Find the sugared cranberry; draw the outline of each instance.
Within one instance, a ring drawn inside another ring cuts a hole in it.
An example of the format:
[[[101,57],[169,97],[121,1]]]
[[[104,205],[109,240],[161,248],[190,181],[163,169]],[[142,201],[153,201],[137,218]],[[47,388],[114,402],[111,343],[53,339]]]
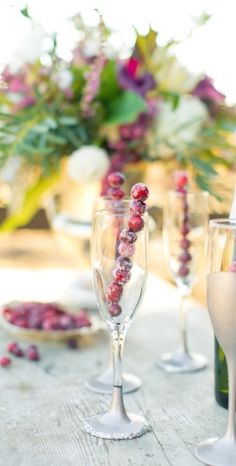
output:
[[[16,325],[23,328],[28,328],[29,326],[27,319],[23,317],[18,317],[15,319],[15,323],[14,321],[15,325]]]
[[[71,338],[67,340],[67,346],[71,349],[77,349],[78,347],[78,342],[76,338]]]
[[[133,255],[135,251],[135,245],[133,244],[125,243],[121,242],[118,247],[118,251],[120,255],[125,257],[129,257]]]
[[[0,357],[0,366],[4,367],[8,367],[11,363],[11,359],[7,356],[4,356]]]
[[[117,267],[122,269],[129,270],[132,268],[132,261],[129,259],[131,258],[119,256],[116,261],[116,265]]]
[[[231,272],[232,272],[236,273],[236,261],[235,261],[230,265],[229,270]]]
[[[109,174],[107,179],[109,184],[111,187],[115,187],[119,186],[123,184],[125,180],[125,176],[120,172],[113,172]]]
[[[37,346],[35,345],[30,345],[26,350],[26,356],[28,360],[34,361],[38,361],[40,358]]]
[[[119,200],[123,199],[124,195],[124,191],[119,187],[110,187],[108,190],[107,195],[113,200]]]
[[[14,355],[18,357],[22,357],[24,356],[24,352],[23,351],[20,347],[18,343],[14,342],[7,344],[7,350]]]
[[[123,284],[128,282],[130,278],[131,274],[131,272],[129,270],[121,269],[118,268],[113,270],[113,275],[116,282],[120,284]]]
[[[48,331],[54,330],[58,330],[60,326],[59,325],[58,317],[56,316],[49,318],[45,318],[42,323],[42,329]]]
[[[178,190],[185,187],[188,183],[189,179],[187,173],[183,171],[176,171],[174,174],[174,184],[176,189]]]
[[[142,230],[143,226],[144,226],[144,222],[142,218],[143,217],[141,217],[137,215],[131,215],[129,219],[128,224],[129,229],[133,232],[137,232],[141,230]]]
[[[114,281],[108,285],[108,286],[106,290],[105,297],[107,302],[114,303],[118,303],[119,299],[120,300],[123,290],[122,286],[116,282]]]
[[[76,324],[76,327],[79,328],[85,327],[89,327],[91,326],[91,322],[89,318],[88,313],[83,309],[81,309],[79,313],[74,316]]]
[[[183,238],[180,242],[180,244],[181,248],[186,250],[190,247],[191,243],[190,240],[186,239],[188,238]]]
[[[185,187],[179,187],[181,188],[176,188],[176,190],[181,196],[185,201],[187,193],[187,188]]]
[[[13,306],[12,307],[8,306],[4,309],[4,316],[8,322],[21,327],[48,330],[68,330],[74,328],[80,328],[84,326],[90,326],[91,324],[89,317],[85,310],[81,310],[79,314],[74,315],[63,310],[59,305],[52,303],[37,303],[31,302],[29,303],[20,303]]]
[[[189,224],[189,215],[185,214],[184,213],[183,220],[183,224]]]
[[[179,258],[180,262],[184,262],[183,263],[190,261],[192,258],[191,254],[186,250],[185,250],[180,254]]]
[[[178,274],[181,277],[186,277],[189,273],[190,271],[187,265],[185,264],[183,264],[179,267]]]
[[[180,230],[183,236],[185,236],[190,232],[190,228],[191,229],[189,224],[185,223],[184,223],[181,228]]]
[[[146,204],[141,200],[133,200],[130,205],[130,212],[135,215],[143,215],[145,213],[146,209]]]
[[[58,327],[63,330],[67,330],[71,329],[75,327],[73,318],[74,317],[69,314],[67,315],[63,315],[58,317]]]
[[[110,304],[108,307],[110,315],[113,317],[116,317],[120,315],[122,311],[122,309],[120,305],[118,304]]]
[[[144,201],[148,198],[149,194],[149,191],[146,185],[142,183],[137,183],[132,187],[131,192],[131,197],[135,200],[139,200]]]
[[[119,236],[119,240],[122,242],[127,243],[134,243],[137,239],[137,235],[133,232],[127,229],[123,229],[125,230],[122,230]]]

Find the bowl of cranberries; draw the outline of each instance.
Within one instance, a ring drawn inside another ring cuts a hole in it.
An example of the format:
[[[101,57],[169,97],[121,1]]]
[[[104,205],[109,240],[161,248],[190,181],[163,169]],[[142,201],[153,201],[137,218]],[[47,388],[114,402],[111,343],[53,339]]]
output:
[[[56,303],[34,302],[13,302],[3,306],[0,318],[0,323],[2,327],[11,332],[32,339],[62,341],[74,337],[91,335],[97,332],[101,327],[101,322],[97,317],[90,315],[86,309],[80,309],[76,312],[70,312],[60,305]]]

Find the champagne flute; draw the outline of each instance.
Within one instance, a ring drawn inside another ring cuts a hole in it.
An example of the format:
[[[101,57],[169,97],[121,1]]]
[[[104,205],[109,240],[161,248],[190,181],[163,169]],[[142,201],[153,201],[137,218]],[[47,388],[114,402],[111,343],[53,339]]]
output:
[[[92,248],[92,264],[94,287],[101,315],[106,322],[112,337],[113,347],[113,367],[114,365],[112,400],[110,408],[107,412],[92,417],[85,422],[85,428],[88,433],[97,437],[112,439],[128,439],[143,435],[148,429],[148,425],[144,417],[126,412],[123,399],[122,360],[123,347],[127,331],[140,305],[143,296],[147,274],[147,247],[148,239],[147,212],[143,216],[143,229],[137,233],[137,239],[134,244],[128,244],[128,248],[132,249],[132,254],[127,251],[131,260],[127,259],[127,255],[121,254],[117,259],[117,239],[120,229],[127,229],[129,218],[129,209],[124,208],[97,211],[93,223]],[[122,285],[118,285],[114,280],[114,272],[121,269],[124,273]],[[125,262],[126,266],[121,266],[121,262]]]
[[[94,392],[108,394],[112,393],[113,381],[113,345],[111,335],[110,337],[109,354],[107,368],[100,373],[93,375],[85,382],[85,386],[89,389]],[[94,202],[93,215],[93,220],[95,217],[95,213],[100,210],[107,209],[115,209],[124,208],[128,209],[130,203],[130,199],[125,199],[117,201],[112,201],[109,197],[103,196],[97,197]],[[136,376],[132,374],[126,372],[122,374],[123,380],[123,393],[129,393],[134,392],[140,388],[142,384],[141,380]]]
[[[190,352],[187,337],[186,314],[186,298],[191,294],[199,266],[203,257],[206,234],[208,214],[207,213],[207,192],[192,192],[184,193],[170,190],[167,194],[166,204],[164,208],[163,235],[163,240],[168,264],[170,271],[179,291],[181,301],[180,308],[180,339],[179,346],[174,352],[163,354],[157,364],[162,369],[169,372],[184,372],[200,370],[207,365],[207,359],[202,355]]]
[[[213,466],[232,466],[236,464],[236,438],[235,419],[236,397],[236,220],[218,219],[209,221],[208,265],[207,286],[207,297],[209,313],[216,338],[225,353],[228,368],[229,388],[229,396],[228,421],[226,431],[222,438],[213,438],[205,441],[199,444],[195,451],[196,457],[203,462]]]

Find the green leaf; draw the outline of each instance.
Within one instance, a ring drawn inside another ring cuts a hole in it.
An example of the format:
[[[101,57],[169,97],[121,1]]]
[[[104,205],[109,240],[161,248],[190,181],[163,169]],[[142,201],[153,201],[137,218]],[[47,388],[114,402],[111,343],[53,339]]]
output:
[[[192,156],[191,159],[192,164],[199,170],[201,171],[208,176],[213,176],[218,174],[216,170],[213,167],[211,163],[201,159]]]
[[[178,107],[180,99],[180,94],[176,92],[164,91],[162,91],[162,94],[165,99],[171,102],[173,110],[174,110]]]
[[[9,216],[5,220],[0,227],[0,233],[4,232],[8,232],[13,230],[28,223],[31,219],[37,210],[40,204],[43,194],[54,186],[58,180],[58,173],[53,173],[47,177],[42,177],[34,184],[28,188],[25,192],[22,204],[19,209]]]
[[[118,94],[120,89],[118,85],[117,78],[117,65],[115,61],[110,59],[104,67],[101,73],[100,82],[100,88],[99,92],[98,97],[97,99],[103,101],[109,101],[110,99],[114,99],[114,97]]]
[[[21,14],[25,17],[29,19],[33,19],[32,18],[29,13],[28,7],[26,5],[26,7],[20,10]]]
[[[129,91],[124,91],[119,97],[115,99],[109,104],[107,109],[108,115],[105,121],[105,124],[125,124],[134,122],[140,113],[145,111],[147,108],[145,101],[139,95]]]
[[[201,189],[205,191],[207,191],[214,196],[217,200],[222,201],[222,197],[217,193],[213,190],[207,181],[205,177],[199,174],[198,173],[195,177],[196,182]]]
[[[58,121],[61,125],[66,126],[74,126],[78,124],[78,120],[76,118],[68,116],[63,116],[59,118]]]
[[[150,28],[147,34],[142,36],[137,33],[137,31],[136,30],[137,36],[135,45],[135,49],[138,53],[140,55],[146,59],[149,59],[156,47],[157,43],[157,32]]]

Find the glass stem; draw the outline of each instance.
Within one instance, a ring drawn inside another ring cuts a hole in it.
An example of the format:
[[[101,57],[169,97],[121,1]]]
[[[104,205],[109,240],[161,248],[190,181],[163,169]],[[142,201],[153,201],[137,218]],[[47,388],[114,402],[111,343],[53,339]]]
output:
[[[185,295],[181,295],[180,306],[180,345],[181,349],[184,353],[189,354],[187,338],[187,334],[186,315],[186,301],[187,297]]]
[[[228,440],[230,440],[234,442],[236,441],[235,422],[235,418],[236,396],[236,377],[235,362],[234,358],[227,356],[228,380],[229,386],[229,390],[228,413],[228,419],[226,432],[224,437]]]
[[[112,400],[109,412],[122,419],[125,421],[130,422],[126,412],[124,404],[123,395],[122,372],[122,357],[125,338],[127,330],[126,325],[116,324],[111,327],[111,331],[113,346],[113,383]]]
[[[113,371],[113,339],[110,335],[109,348],[109,352],[108,363],[107,370],[114,372]]]

